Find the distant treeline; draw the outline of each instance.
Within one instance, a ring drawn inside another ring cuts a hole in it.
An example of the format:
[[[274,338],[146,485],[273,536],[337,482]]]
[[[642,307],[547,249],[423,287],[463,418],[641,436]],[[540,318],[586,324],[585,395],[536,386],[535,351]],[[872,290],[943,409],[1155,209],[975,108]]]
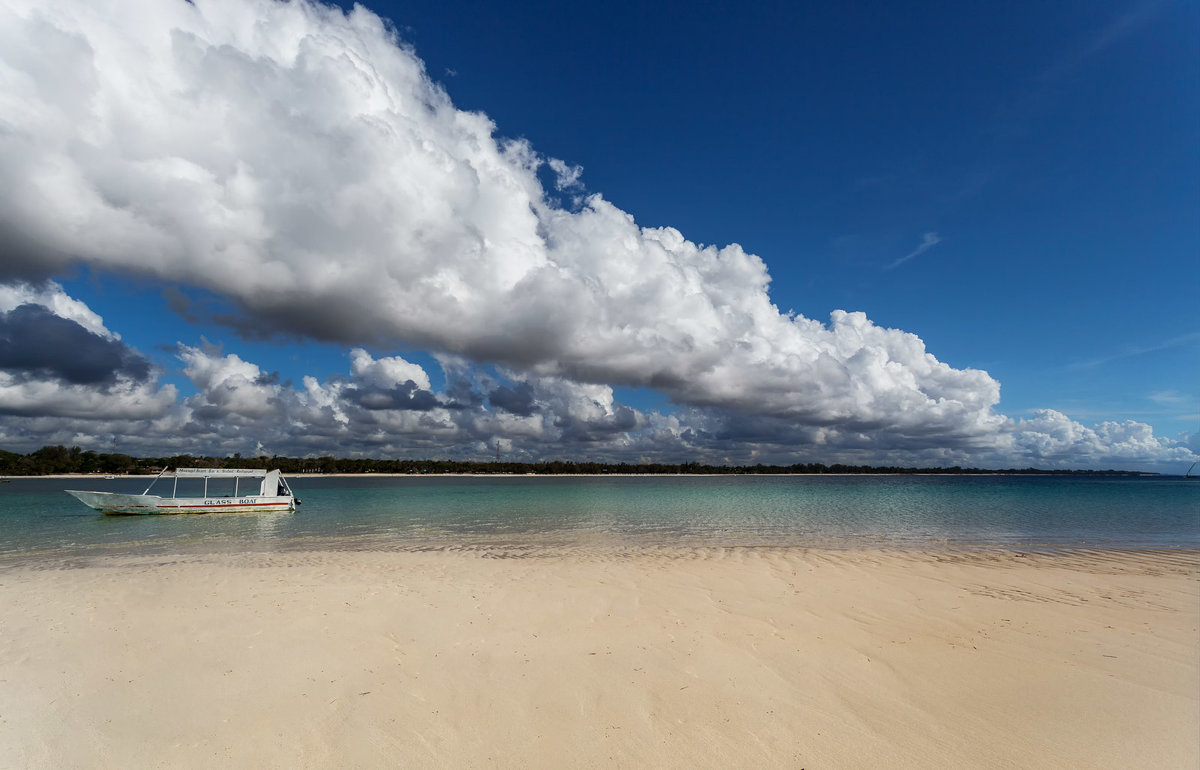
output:
[[[239,454],[224,458],[181,455],[166,457],[138,458],[118,453],[99,453],[77,447],[47,446],[26,455],[0,450],[0,475],[29,476],[56,474],[154,474],[166,468],[185,467],[230,468],[277,468],[287,475],[300,475],[305,473],[346,474],[382,473],[397,474],[517,474],[552,475],[575,474],[597,475],[610,474],[847,474],[863,473],[884,474],[936,474],[1155,475],[1127,471],[1057,470],[1025,469],[925,468],[809,463],[786,465],[759,464],[747,466],[713,465],[690,462],[681,464],[653,463],[634,464],[622,463],[551,461],[538,463],[434,460],[320,458],[243,457]]]

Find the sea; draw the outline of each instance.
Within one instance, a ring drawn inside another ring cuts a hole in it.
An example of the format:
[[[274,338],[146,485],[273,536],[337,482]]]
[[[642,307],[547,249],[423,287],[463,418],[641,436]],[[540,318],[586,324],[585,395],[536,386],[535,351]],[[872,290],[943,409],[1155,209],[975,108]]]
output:
[[[290,483],[301,504],[294,513],[155,516],[105,516],[82,505],[63,490],[78,488],[141,494],[149,478],[13,478],[0,483],[0,563],[122,555],[325,550],[472,550],[499,557],[567,550],[632,551],[641,549],[780,548],[954,550],[1194,549],[1200,547],[1200,481],[1178,477],[862,475],[684,476],[415,476],[291,477]]]

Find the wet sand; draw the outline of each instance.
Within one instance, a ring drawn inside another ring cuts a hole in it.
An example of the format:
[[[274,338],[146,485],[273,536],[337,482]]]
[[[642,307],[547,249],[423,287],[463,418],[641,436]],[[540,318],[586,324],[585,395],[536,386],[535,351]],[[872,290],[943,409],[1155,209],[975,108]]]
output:
[[[1197,552],[935,553],[786,549],[640,550],[633,552],[592,550],[522,553],[514,551],[336,552],[117,557],[81,561],[8,563],[0,567],[0,767],[762,767],[1193,768],[1200,765],[1200,556]]]

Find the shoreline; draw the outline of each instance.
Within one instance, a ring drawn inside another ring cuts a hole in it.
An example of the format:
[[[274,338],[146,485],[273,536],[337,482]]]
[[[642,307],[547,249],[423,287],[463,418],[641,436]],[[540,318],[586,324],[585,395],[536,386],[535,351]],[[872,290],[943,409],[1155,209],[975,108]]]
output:
[[[929,476],[950,477],[1010,477],[1026,478],[1043,477],[1188,479],[1187,475],[1137,471],[1057,470],[1011,471],[976,469],[961,471],[934,469],[908,469],[901,471],[759,472],[619,473],[547,473],[502,471],[494,472],[378,472],[337,473],[313,472],[285,473],[288,478],[417,478],[428,477],[535,478],[577,478],[630,477],[634,478],[697,477],[836,477],[843,476],[888,477]],[[96,479],[100,480],[125,479],[154,479],[159,474],[112,474],[94,472],[27,475],[0,475],[0,481],[11,481],[25,479]]]
[[[1200,584],[1200,545],[1190,541],[1173,544],[1098,542],[1032,542],[1010,543],[948,539],[899,542],[865,538],[764,537],[760,539],[701,537],[691,538],[647,536],[577,537],[568,532],[533,537],[526,533],[516,535],[397,538],[389,532],[374,537],[323,535],[277,540],[250,540],[241,535],[187,542],[164,540],[98,542],[52,549],[0,551],[0,577],[8,571],[70,569],[77,565],[100,566],[145,560],[167,563],[233,558],[284,558],[297,555],[306,558],[316,555],[340,558],[434,554],[512,561],[570,559],[589,561],[655,559],[671,562],[743,556],[802,558],[812,555],[837,555],[851,560],[876,555],[921,561],[940,562],[1013,560],[1013,564],[1043,562],[1073,563],[1080,560],[1159,559],[1193,564]],[[173,516],[169,519],[243,518],[248,514],[216,513],[203,516]],[[292,515],[279,513],[267,517]]]
[[[0,611],[7,620],[0,648],[0,766],[169,766],[424,767],[963,766],[1166,767],[1200,763],[1200,551],[1084,549],[1063,553],[738,548],[685,551],[561,551],[522,557],[475,550],[238,552],[97,557],[68,565],[12,565],[0,570]]]
[[[452,538],[398,538],[386,533],[377,537],[322,535],[274,541],[249,541],[243,536],[188,542],[175,541],[100,542],[42,551],[0,551],[0,570],[54,565],[55,561],[72,562],[95,560],[182,559],[327,554],[331,556],[363,554],[461,554],[493,559],[618,558],[696,559],[718,554],[758,554],[803,556],[807,554],[886,555],[919,560],[962,559],[1033,559],[1066,560],[1095,558],[1147,557],[1177,558],[1194,561],[1200,581],[1200,544],[1190,542],[1167,545],[1111,542],[1079,543],[1032,542],[1012,543],[946,539],[899,542],[865,538],[764,537],[760,539],[700,537],[690,539],[628,536],[580,538],[561,533],[535,537],[523,533],[515,536],[456,535]],[[204,515],[206,519],[248,516],[237,513]],[[200,517],[177,515],[174,519]]]

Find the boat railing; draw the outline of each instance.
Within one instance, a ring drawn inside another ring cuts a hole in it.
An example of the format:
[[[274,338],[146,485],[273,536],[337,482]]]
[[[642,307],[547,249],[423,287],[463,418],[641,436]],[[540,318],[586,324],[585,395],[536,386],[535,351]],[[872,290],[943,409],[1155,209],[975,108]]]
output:
[[[147,495],[157,482],[165,477],[173,479],[171,498],[178,498],[178,484],[180,478],[203,479],[203,497],[227,498],[243,496],[239,493],[239,483],[242,478],[262,479],[268,475],[269,471],[262,469],[220,469],[198,468],[177,468],[173,470],[165,469],[157,475],[142,494]],[[210,495],[208,483],[213,478],[234,479],[234,488],[232,493],[225,492]],[[281,473],[278,480],[288,496],[295,496]],[[259,491],[255,489],[254,495],[258,495]]]

